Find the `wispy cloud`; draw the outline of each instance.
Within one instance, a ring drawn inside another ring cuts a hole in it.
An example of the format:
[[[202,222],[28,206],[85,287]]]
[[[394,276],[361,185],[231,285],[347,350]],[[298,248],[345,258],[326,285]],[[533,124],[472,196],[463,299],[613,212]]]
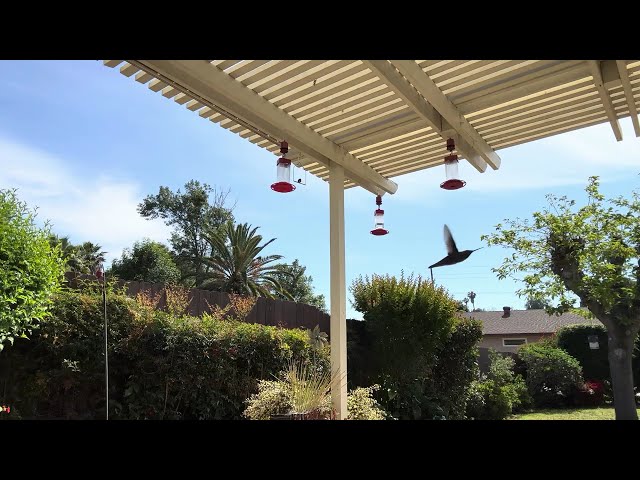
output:
[[[119,256],[123,248],[130,246],[135,241],[146,237],[160,241],[166,241],[170,230],[160,221],[147,221],[137,213],[136,208],[142,196],[138,185],[131,182],[116,181],[106,172],[100,172],[92,179],[81,178],[73,173],[62,159],[37,148],[0,137],[0,188],[17,188],[20,198],[33,207],[38,207],[38,217],[41,221],[50,220],[56,233],[60,235],[69,235],[73,242],[91,241],[100,244],[108,253],[108,262]]]

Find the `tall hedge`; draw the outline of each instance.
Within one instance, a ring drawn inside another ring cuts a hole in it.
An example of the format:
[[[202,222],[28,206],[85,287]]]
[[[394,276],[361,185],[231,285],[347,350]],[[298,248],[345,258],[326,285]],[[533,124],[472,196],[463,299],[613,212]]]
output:
[[[585,380],[596,380],[600,381],[610,379],[610,375],[608,357],[608,341],[606,328],[602,325],[586,325],[572,325],[561,328],[556,334],[558,347],[561,348],[574,358],[578,360],[582,367]],[[592,335],[598,336],[599,349],[595,350],[591,350],[588,342],[588,337]]]
[[[427,395],[439,407],[446,418],[453,419],[464,419],[469,387],[474,379],[479,375],[477,346],[482,337],[482,323],[476,319],[459,318],[454,321],[452,330],[437,350],[436,360],[431,377],[427,383]]]
[[[135,300],[114,294],[108,297],[110,398],[110,418],[131,419],[240,419],[244,406],[243,401],[257,391],[257,380],[273,378],[293,355],[328,365],[328,354],[313,355],[306,332],[212,318],[176,317],[137,304]],[[105,414],[102,299],[100,295],[67,291],[56,296],[53,314],[30,341],[21,340],[0,355],[0,384],[5,386],[3,401],[24,418],[101,419]]]
[[[355,308],[363,314],[364,322],[350,322],[348,338],[348,359],[349,381],[353,387],[379,384],[383,387],[376,393],[381,405],[397,419],[463,418],[466,400],[466,392],[477,371],[477,353],[475,348],[482,334],[479,322],[458,319],[456,301],[450,297],[444,289],[418,277],[375,276],[356,279],[351,287]]]
[[[30,335],[32,331],[49,313],[51,305],[51,295],[59,290],[64,275],[64,263],[58,248],[51,248],[48,239],[50,231],[47,224],[43,229],[36,224],[36,213],[17,197],[15,190],[0,190],[0,353],[5,346],[13,344],[16,339]]]
[[[586,324],[582,325],[572,325],[561,328],[557,333],[557,345],[579,361],[583,369],[583,373],[585,380],[610,381],[610,370],[608,356],[608,338],[606,328],[602,325],[592,325]],[[640,386],[640,334],[636,340],[633,361],[634,381],[636,386]],[[599,348],[594,350],[589,347],[588,337],[592,335],[597,335],[599,343]]]

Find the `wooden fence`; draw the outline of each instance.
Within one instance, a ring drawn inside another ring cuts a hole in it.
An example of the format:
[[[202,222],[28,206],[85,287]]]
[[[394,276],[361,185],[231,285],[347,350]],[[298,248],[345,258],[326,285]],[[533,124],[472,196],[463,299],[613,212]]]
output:
[[[288,301],[258,297],[254,306],[245,321],[249,323],[255,323],[265,325],[280,326],[284,328],[303,328],[313,329],[317,324],[320,330],[329,334],[330,316],[313,306]],[[229,297],[227,293],[196,289],[190,289],[189,294],[190,301],[188,309],[189,315],[200,316],[205,312],[210,313],[210,307],[218,306],[223,308],[229,304]],[[165,285],[145,282],[133,281],[126,282],[119,280],[118,285],[126,287],[128,296],[135,297],[138,293],[145,292],[152,297],[158,296],[159,300],[156,308],[161,309],[166,306],[166,298],[163,292]],[[83,275],[79,277],[67,274],[67,279],[71,287],[78,287],[78,278],[84,280],[95,280],[95,277]]]

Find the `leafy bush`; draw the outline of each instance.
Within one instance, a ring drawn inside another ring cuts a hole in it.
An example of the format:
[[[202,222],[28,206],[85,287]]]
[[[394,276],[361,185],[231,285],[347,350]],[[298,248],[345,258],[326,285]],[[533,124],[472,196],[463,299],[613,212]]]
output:
[[[110,418],[141,419],[241,419],[245,399],[257,391],[258,380],[271,378],[284,369],[292,358],[315,363],[321,368],[329,369],[328,349],[312,349],[304,329],[288,330],[208,316],[203,318],[170,315],[111,292],[107,303],[109,327]],[[7,385],[4,401],[19,410],[24,418],[104,418],[104,358],[102,297],[96,293],[68,291],[56,296],[52,317],[46,320],[31,341],[21,341],[0,356],[0,382]]]
[[[258,392],[250,396],[246,401],[247,406],[243,415],[248,418],[254,420],[269,420],[272,415],[283,415],[288,413],[292,410],[291,395],[291,387],[289,383],[279,380],[261,380],[258,384]]]
[[[354,307],[363,314],[364,322],[349,322],[348,364],[351,386],[382,385],[376,396],[382,406],[395,417],[405,419],[463,418],[468,386],[475,376],[477,367],[475,346],[481,337],[480,324],[469,320],[459,320],[456,313],[458,305],[443,288],[413,276],[396,278],[388,276],[375,276],[355,279],[351,287]]]
[[[526,383],[529,391],[537,407],[552,407],[565,406],[569,404],[573,395],[582,383],[582,369],[578,361],[563,350],[536,343],[532,343],[519,348],[518,355],[525,363],[527,372]]]
[[[498,420],[505,418],[514,412],[530,408],[532,400],[528,392],[524,379],[520,375],[514,374],[515,360],[509,356],[499,354],[491,349],[489,353],[490,362],[488,374],[473,383],[469,391],[469,400],[467,406],[467,417],[475,419]]]
[[[35,213],[28,209],[27,205],[19,200],[14,190],[0,190],[0,352],[7,342],[13,344],[16,339],[31,334],[33,329],[48,315],[51,304],[51,295],[60,289],[64,273],[64,265],[59,247],[52,248],[49,243],[49,227],[39,228],[35,222]]]
[[[373,397],[373,393],[381,388],[378,384],[370,387],[359,387],[349,392],[347,399],[348,419],[353,420],[383,420],[387,418],[387,414]]]
[[[482,326],[480,321],[462,317],[455,320],[451,331],[437,351],[435,364],[431,375],[426,384],[427,396],[441,411],[427,411],[428,418],[432,418],[438,413],[450,419],[464,419],[468,392],[471,382],[478,377],[478,356],[477,345],[482,337]]]
[[[291,384],[284,380],[269,381],[264,379],[258,383],[258,392],[247,399],[246,403],[247,407],[244,413],[245,417],[254,420],[269,420],[272,415],[283,415],[293,412]],[[371,395],[380,387],[375,385],[367,388],[357,388],[348,392],[347,401],[348,415],[347,420],[384,420],[388,416]],[[321,405],[318,410],[323,414],[323,418],[329,418],[332,408],[330,394],[326,394]]]
[[[505,418],[512,413],[513,405],[517,398],[512,389],[507,386],[499,386],[494,380],[485,380],[483,381],[475,381],[471,384],[467,409],[469,418],[480,420],[500,420]]]

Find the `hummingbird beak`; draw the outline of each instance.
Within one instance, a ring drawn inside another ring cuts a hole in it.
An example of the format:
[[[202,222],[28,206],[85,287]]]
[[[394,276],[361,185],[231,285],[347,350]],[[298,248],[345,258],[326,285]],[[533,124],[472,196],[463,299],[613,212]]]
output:
[[[485,247],[480,247],[477,249],[472,250],[472,251],[476,251]]]

